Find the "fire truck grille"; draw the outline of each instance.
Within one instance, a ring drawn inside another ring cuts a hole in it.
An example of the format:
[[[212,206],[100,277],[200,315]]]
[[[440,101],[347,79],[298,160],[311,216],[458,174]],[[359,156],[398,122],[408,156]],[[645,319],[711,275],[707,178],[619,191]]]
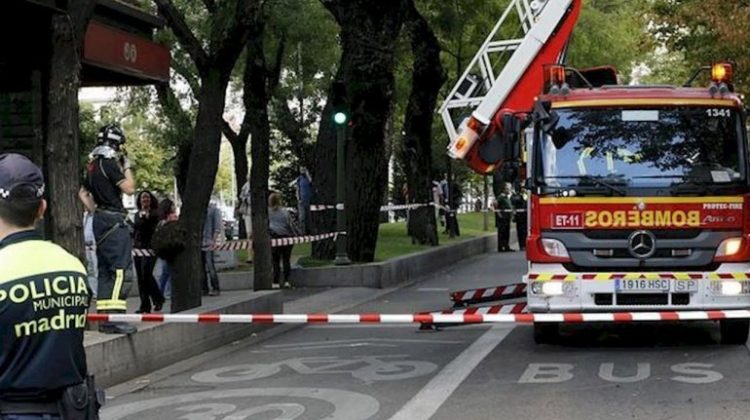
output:
[[[669,299],[670,294],[664,293],[653,293],[649,294],[643,293],[623,293],[616,295],[616,300],[617,305],[666,305],[670,304]],[[593,295],[596,306],[611,306],[615,304],[614,300],[615,296],[611,293],[597,293]],[[690,293],[671,293],[671,305],[689,305],[690,301]]]
[[[669,296],[665,293],[658,293],[650,294],[643,293],[645,294],[617,294],[616,299],[618,305],[667,305]]]
[[[592,239],[603,240],[620,239],[627,240],[634,230],[584,230],[583,233],[587,238]],[[657,240],[662,239],[695,239],[702,231],[698,229],[684,229],[682,230],[651,230]]]

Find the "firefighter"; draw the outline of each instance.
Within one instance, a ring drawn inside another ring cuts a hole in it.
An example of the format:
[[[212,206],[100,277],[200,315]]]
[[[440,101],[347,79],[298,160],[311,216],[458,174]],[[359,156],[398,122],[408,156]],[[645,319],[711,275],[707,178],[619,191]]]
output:
[[[510,227],[513,207],[511,201],[512,190],[510,183],[504,183],[502,193],[498,196],[496,208],[496,225],[498,233],[498,252],[507,252],[514,251],[509,247]]]
[[[41,170],[25,157],[18,154],[1,154],[0,159],[0,268],[0,311],[2,318],[0,325],[0,419],[40,420],[45,419],[96,419],[98,410],[93,384],[88,379],[83,339],[90,294],[86,271],[81,262],[59,246],[43,240],[34,227],[43,218],[47,205],[43,197],[44,185]],[[81,410],[76,409],[74,400],[81,401]]]
[[[94,213],[93,225],[98,263],[98,289],[96,305],[97,312],[108,313],[124,313],[127,309],[126,300],[133,281],[131,233],[126,217],[127,213],[122,202],[122,194],[134,194],[134,183],[131,165],[124,150],[125,135],[118,125],[110,124],[101,128],[97,137],[97,145],[91,153],[84,182],[79,195],[87,210]],[[111,334],[132,334],[137,330],[134,326],[121,322],[108,322],[99,324],[99,332]]]

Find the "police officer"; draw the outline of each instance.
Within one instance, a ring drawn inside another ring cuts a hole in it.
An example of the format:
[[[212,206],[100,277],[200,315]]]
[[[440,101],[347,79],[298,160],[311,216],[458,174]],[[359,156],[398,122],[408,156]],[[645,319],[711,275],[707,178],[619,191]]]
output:
[[[43,176],[39,168],[26,158],[17,154],[1,154],[0,159],[0,268],[0,313],[2,317],[0,324],[0,420],[81,419],[96,418],[96,411],[71,413],[69,397],[78,395],[88,405],[86,359],[83,344],[84,331],[89,300],[89,290],[86,271],[81,262],[59,246],[43,240],[35,230],[35,225],[44,215],[47,204],[43,198],[44,188]]]
[[[520,251],[525,249],[528,228],[527,219],[528,215],[526,211],[527,205],[527,201],[525,189],[521,188],[519,192],[514,193],[511,199],[511,202],[514,209],[514,220],[516,224],[517,238]]]
[[[126,219],[127,214],[122,201],[122,194],[133,194],[135,187],[130,163],[124,150],[125,135],[118,125],[110,124],[101,128],[97,137],[97,145],[91,153],[84,181],[79,196],[88,211],[94,213],[93,227],[96,243],[96,251],[98,262],[98,285],[96,306],[97,312],[108,313],[124,313],[127,309],[126,300],[133,281],[131,235]],[[131,334],[138,330],[132,325],[121,322],[108,322],[99,324],[99,332],[114,334]]]
[[[498,196],[496,208],[496,223],[498,239],[497,248],[498,246],[498,252],[507,252],[512,251],[509,245],[510,229],[511,219],[512,219],[511,186],[509,183],[504,183],[502,193]]]

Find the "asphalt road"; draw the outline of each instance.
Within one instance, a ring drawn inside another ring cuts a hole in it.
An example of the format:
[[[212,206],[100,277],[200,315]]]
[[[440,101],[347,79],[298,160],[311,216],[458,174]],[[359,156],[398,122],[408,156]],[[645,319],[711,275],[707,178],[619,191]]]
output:
[[[531,326],[468,326],[447,328],[440,331],[420,331],[414,326],[357,325],[312,325],[291,329],[270,339],[228,346],[156,374],[115,388],[102,419],[268,420],[279,419],[521,419],[746,419],[750,410],[750,360],[747,347],[718,345],[718,326],[707,322],[664,325],[581,326],[564,329],[560,345],[534,345]],[[346,312],[408,313],[449,308],[448,290],[515,283],[526,270],[522,253],[482,255],[425,281]]]

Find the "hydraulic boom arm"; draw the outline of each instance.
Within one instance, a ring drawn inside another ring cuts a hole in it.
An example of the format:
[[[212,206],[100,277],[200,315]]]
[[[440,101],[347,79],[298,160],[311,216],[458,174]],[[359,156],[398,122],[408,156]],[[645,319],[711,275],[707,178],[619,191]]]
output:
[[[489,162],[480,156],[480,149],[487,140],[502,132],[502,115],[530,112],[536,97],[542,90],[544,82],[543,72],[546,65],[561,63],[564,58],[567,45],[580,13],[583,0],[549,0],[545,1],[513,0],[443,105],[440,111],[451,141],[447,151],[452,157],[465,160],[472,169],[481,173],[491,172],[501,161]],[[509,18],[515,10],[520,20],[520,29],[526,34],[520,39],[498,39],[504,26],[512,23]],[[455,112],[473,108],[472,115],[457,127]],[[500,52],[504,57],[511,53],[507,60],[492,60]],[[494,78],[494,67],[501,67],[499,74]]]

